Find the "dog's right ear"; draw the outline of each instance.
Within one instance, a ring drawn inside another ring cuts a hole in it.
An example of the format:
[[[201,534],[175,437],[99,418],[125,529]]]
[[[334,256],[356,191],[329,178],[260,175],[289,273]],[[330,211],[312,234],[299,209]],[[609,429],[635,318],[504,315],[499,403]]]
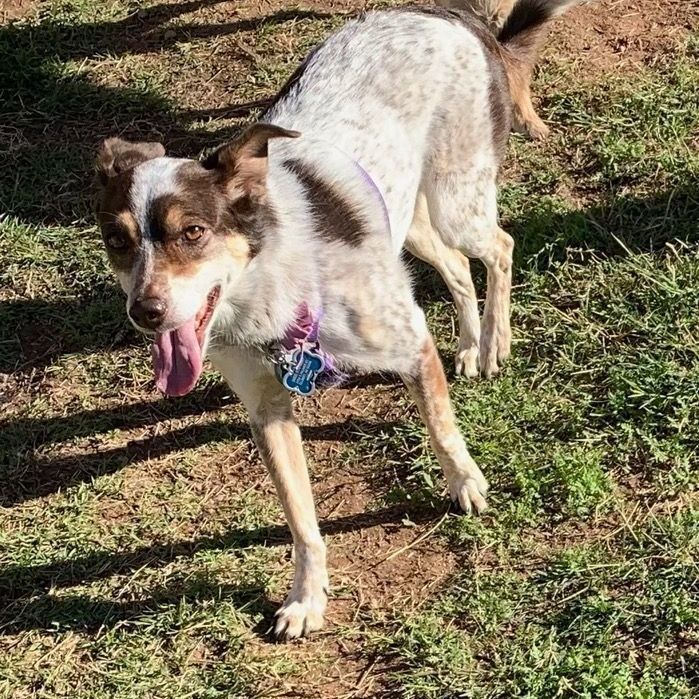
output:
[[[97,163],[98,176],[101,184],[105,185],[109,179],[148,160],[164,156],[166,151],[162,144],[155,142],[130,142],[116,137],[106,139],[102,144],[98,152]]]

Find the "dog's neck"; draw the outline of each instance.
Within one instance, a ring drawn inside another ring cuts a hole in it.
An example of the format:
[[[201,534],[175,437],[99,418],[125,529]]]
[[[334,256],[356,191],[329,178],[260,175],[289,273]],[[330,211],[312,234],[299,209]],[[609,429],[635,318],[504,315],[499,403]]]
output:
[[[316,270],[317,245],[313,245],[312,222],[302,190],[293,175],[281,168],[271,167],[268,179],[267,205],[273,213],[275,223],[272,229],[265,231],[257,252],[240,275],[227,290],[212,334],[211,345],[263,346],[282,337],[294,319],[298,308],[304,301],[313,309],[321,303]]]
[[[275,147],[270,158],[267,180],[267,200],[276,222],[272,230],[266,231],[257,254],[226,293],[212,335],[212,345],[223,344],[260,347],[279,340],[295,320],[300,306],[305,303],[314,313],[322,311],[325,318],[332,319],[337,313],[332,277],[328,275],[328,255],[337,255],[338,243],[343,243],[335,231],[327,229],[334,224],[318,216],[317,193],[309,188],[299,170],[307,170],[337,192],[368,229],[367,235],[390,236],[384,202],[375,184],[358,163],[325,142],[299,139]]]

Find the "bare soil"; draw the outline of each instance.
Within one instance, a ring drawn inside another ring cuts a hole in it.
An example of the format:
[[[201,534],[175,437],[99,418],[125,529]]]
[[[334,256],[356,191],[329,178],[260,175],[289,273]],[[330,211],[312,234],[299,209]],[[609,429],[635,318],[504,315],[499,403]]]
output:
[[[670,52],[692,32],[699,28],[699,5],[683,0],[601,0],[576,7],[555,23],[543,54],[544,60],[554,61],[558,55],[565,55],[567,62],[571,62],[589,77],[604,77],[610,70],[632,72],[642,65],[652,64],[666,52]]]
[[[36,0],[0,0],[0,25],[16,20],[28,15],[34,8],[36,4]]]

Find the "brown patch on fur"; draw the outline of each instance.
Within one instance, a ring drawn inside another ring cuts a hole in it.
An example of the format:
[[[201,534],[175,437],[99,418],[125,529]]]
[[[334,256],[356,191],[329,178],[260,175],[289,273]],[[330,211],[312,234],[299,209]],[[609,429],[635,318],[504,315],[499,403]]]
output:
[[[414,376],[405,380],[417,404],[424,421],[432,437],[440,439],[456,429],[454,416],[449,398],[448,385],[444,371],[443,366],[431,336],[427,337],[421,349],[417,367]]]
[[[266,232],[277,226],[277,218],[271,206],[267,203],[266,196],[256,198],[246,195],[230,196],[228,192],[228,173],[218,168],[218,155],[214,154],[207,159],[206,164],[210,169],[204,169],[201,164],[193,162],[181,168],[176,177],[179,198],[188,204],[187,210],[191,213],[198,212],[202,219],[215,218],[215,222],[209,224],[215,235],[241,237],[247,241],[250,257],[254,257],[259,252]],[[205,203],[206,211],[202,208]]]
[[[226,216],[230,219],[230,229],[241,232],[248,244],[251,258],[257,255],[261,249],[267,232],[276,228],[278,223],[275,211],[266,201],[258,202],[251,201],[249,197],[244,197],[230,205],[226,212]]]
[[[297,159],[289,159],[284,162],[284,166],[297,176],[307,193],[312,212],[316,220],[316,233],[325,240],[341,242],[353,247],[359,246],[367,234],[366,225],[340,193],[335,190],[315,173],[308,165]]]
[[[221,253],[220,236],[215,235],[218,228],[218,218],[215,207],[210,206],[210,202],[201,201],[185,196],[189,193],[185,191],[181,194],[169,194],[160,196],[152,202],[149,214],[149,235],[156,244],[154,266],[158,274],[178,276],[192,276],[197,273],[200,264]],[[190,241],[185,237],[184,232],[188,227],[197,225],[205,229],[201,239]]]
[[[120,175],[109,179],[100,192],[96,208],[96,214],[109,259],[114,268],[120,270],[127,270],[133,265],[135,258],[135,251],[140,242],[141,236],[136,220],[129,208],[128,194],[131,186],[132,178],[132,171],[127,171]],[[127,243],[125,248],[117,250],[107,245],[107,240],[114,235],[123,237]]]
[[[125,232],[132,241],[137,245],[140,241],[140,234],[137,222],[133,214],[130,210],[126,209],[118,213],[115,220],[118,227]]]

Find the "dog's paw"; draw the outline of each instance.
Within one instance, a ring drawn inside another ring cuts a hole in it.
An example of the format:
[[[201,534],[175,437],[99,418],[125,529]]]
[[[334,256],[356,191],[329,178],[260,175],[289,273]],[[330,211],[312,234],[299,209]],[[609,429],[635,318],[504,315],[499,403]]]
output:
[[[478,363],[481,375],[486,378],[490,378],[494,376],[499,372],[498,355],[498,344],[493,336],[489,336],[485,334],[481,342],[481,347],[478,359]]]
[[[274,629],[274,637],[280,641],[287,641],[306,636],[310,633],[322,628],[327,604],[327,592],[324,588],[318,595],[306,595],[297,599],[292,591],[282,606],[276,613],[276,619]]]
[[[510,357],[511,351],[511,331],[508,323],[507,327],[501,328],[498,337],[497,361],[500,366]]]
[[[487,481],[476,464],[472,462],[467,468],[449,477],[449,490],[452,501],[462,512],[467,513],[475,512],[477,514],[483,513],[487,508],[486,496],[488,488]]]
[[[470,349],[458,350],[455,359],[455,370],[456,374],[471,378],[478,375],[478,348],[468,348]]]
[[[544,140],[550,135],[550,128],[537,116],[525,121],[524,127],[530,138],[534,140]]]

